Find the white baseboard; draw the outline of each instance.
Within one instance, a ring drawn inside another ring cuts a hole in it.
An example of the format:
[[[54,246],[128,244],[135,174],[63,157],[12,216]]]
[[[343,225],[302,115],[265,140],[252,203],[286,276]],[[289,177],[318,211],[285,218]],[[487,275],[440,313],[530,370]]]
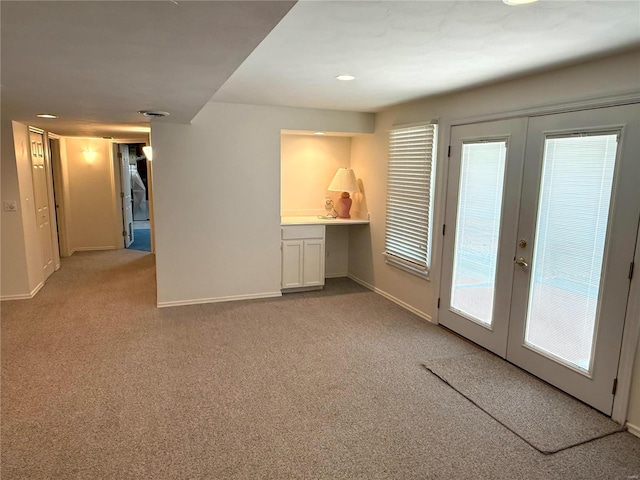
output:
[[[630,433],[640,438],[640,427],[639,427],[628,422],[627,421],[626,426],[627,428]]]
[[[185,300],[166,302],[157,302],[157,308],[192,305],[214,303],[247,300],[269,298],[279,297],[283,295],[281,291],[276,292],[269,292],[257,294],[252,294],[232,296],[206,298]]]
[[[332,274],[325,274],[325,278],[343,278],[348,277],[348,274],[346,273],[334,273]]]
[[[4,296],[0,296],[0,301],[11,300],[19,300],[32,299],[40,290],[44,285],[44,281],[41,281],[29,294],[8,295]]]
[[[405,309],[426,320],[433,324],[431,316],[402,301],[388,293],[352,275],[348,275],[348,279],[349,278],[356,282],[380,295],[397,304]]]
[[[72,252],[72,254],[79,251],[96,251],[111,250],[115,250],[120,248],[121,247],[111,246],[100,246],[96,247],[79,247],[75,248]]]

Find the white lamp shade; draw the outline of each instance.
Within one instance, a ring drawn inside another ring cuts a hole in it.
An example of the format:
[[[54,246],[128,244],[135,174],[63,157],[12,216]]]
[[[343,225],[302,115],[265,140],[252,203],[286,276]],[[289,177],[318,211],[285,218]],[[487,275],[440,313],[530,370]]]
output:
[[[359,192],[359,188],[354,171],[350,168],[339,168],[328,188],[329,191],[342,192],[347,192],[352,193]]]

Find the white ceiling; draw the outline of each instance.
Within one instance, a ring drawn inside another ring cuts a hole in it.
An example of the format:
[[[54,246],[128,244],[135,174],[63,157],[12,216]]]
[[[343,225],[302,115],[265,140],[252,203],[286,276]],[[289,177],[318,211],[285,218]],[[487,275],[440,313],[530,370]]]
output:
[[[172,115],[166,120],[181,123],[189,122],[233,72],[288,11],[295,1],[224,2],[163,1],[42,1],[0,2],[2,115],[64,135],[134,137],[148,130],[148,120],[136,112],[149,109],[169,111]],[[34,115],[45,112],[58,114],[60,118],[55,120],[39,120]]]
[[[166,121],[188,123],[208,100],[362,111],[375,111],[392,104],[564,64],[640,44],[640,1],[544,1],[524,7],[509,7],[500,0],[471,1],[299,1],[291,10],[294,1],[115,1],[0,1],[2,116],[65,135],[135,137],[147,131],[148,121],[135,112],[146,109],[171,111]],[[359,77],[351,83],[333,80],[338,73],[351,73]],[[39,120],[34,115],[43,112],[60,114],[59,120]]]
[[[505,5],[501,0],[465,1],[303,1],[296,5],[213,97],[215,101],[363,111],[377,111],[387,106],[415,99],[553,67],[636,45],[640,42],[640,1],[545,1],[518,7]],[[358,78],[352,82],[338,82],[334,76],[348,72]]]

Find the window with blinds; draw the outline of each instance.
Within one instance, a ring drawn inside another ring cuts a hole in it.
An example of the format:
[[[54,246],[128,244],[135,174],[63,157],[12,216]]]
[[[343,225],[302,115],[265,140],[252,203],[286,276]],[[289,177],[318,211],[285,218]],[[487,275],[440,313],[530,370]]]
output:
[[[430,261],[431,239],[432,188],[434,178],[437,131],[437,124],[431,123],[394,129],[390,132],[389,143],[388,178],[385,254],[387,262],[399,266],[419,275],[428,276]]]

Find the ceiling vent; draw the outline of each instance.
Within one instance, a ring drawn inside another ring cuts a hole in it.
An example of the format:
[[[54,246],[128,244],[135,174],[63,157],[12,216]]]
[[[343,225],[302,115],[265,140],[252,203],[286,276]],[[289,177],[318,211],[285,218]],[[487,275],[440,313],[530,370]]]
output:
[[[160,111],[156,111],[145,110],[137,112],[147,117],[158,118],[165,117],[171,114],[168,113],[170,112]]]

